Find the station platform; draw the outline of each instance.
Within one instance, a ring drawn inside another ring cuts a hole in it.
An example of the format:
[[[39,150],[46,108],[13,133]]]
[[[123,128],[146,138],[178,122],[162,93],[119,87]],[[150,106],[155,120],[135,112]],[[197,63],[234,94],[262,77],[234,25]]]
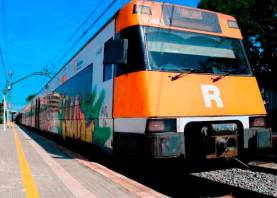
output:
[[[159,193],[143,185],[113,171],[95,162],[89,160],[49,140],[34,133],[20,129],[16,124],[10,123],[5,132],[0,124],[0,197],[14,197],[18,198],[25,197],[57,197],[61,198],[72,197],[78,197],[82,198],[93,197],[118,197],[122,198],[127,197],[165,197],[165,195]]]

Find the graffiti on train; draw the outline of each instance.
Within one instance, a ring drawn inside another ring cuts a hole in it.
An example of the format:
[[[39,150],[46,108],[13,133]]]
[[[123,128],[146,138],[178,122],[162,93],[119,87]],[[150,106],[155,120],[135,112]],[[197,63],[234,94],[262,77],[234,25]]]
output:
[[[99,117],[102,108],[105,95],[103,89],[97,98],[97,92],[95,87],[92,94],[83,96],[71,97],[61,95],[60,100],[60,107],[57,113],[58,118],[59,122],[57,124],[58,133],[62,135],[63,138],[70,137],[76,139],[81,139],[82,141],[91,142],[98,145],[103,146],[110,137],[111,139],[111,128],[108,126],[100,126],[99,122],[103,119]]]

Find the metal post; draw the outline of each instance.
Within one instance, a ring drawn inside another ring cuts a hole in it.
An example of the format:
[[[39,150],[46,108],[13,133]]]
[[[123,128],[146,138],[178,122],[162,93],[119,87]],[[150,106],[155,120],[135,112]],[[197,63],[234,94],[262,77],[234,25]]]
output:
[[[5,132],[6,130],[6,103],[5,94],[3,94],[3,128]]]
[[[50,73],[46,70],[42,72],[34,72],[23,77],[19,79],[14,82],[11,82],[7,81],[7,83],[6,87],[3,91],[3,122],[3,127],[4,131],[6,131],[7,123],[7,118],[9,115],[7,107],[5,95],[12,89],[12,85],[13,86],[21,81],[25,80],[26,79],[35,75],[43,76],[47,76],[47,77],[51,78],[50,74],[54,74],[55,73]],[[12,73],[10,70],[9,76],[12,77]],[[7,115],[6,113],[7,110]]]
[[[9,104],[6,98],[6,124],[9,128]]]

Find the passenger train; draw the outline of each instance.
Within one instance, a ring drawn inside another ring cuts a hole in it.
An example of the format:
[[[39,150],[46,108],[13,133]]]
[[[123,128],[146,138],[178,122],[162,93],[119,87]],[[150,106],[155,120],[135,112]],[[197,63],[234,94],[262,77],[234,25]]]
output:
[[[81,142],[86,142],[116,155],[137,156],[144,156],[152,158],[204,158],[208,159],[236,157],[248,150],[269,148],[271,144],[271,131],[266,125],[265,118],[266,112],[257,82],[247,60],[242,41],[242,36],[235,18],[224,14],[174,4],[159,2],[134,0],[123,6],[72,58],[44,87],[41,91],[22,111],[17,117],[17,122],[44,132],[58,135],[65,140],[70,139]]]

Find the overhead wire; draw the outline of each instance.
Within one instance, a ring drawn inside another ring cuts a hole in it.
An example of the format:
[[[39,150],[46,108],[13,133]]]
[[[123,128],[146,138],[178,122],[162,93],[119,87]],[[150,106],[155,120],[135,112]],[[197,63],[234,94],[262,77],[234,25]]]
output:
[[[89,20],[95,13],[101,4],[103,4],[103,0],[99,0],[95,7],[94,8],[86,18],[77,28],[66,41],[63,45],[58,51],[54,57],[47,62],[45,68],[48,69],[49,63],[50,65],[52,61],[53,63],[55,59],[57,59],[60,54],[71,41],[73,40],[75,36]]]
[[[2,4],[3,14],[2,12],[3,18],[3,24],[4,40],[4,49],[6,64],[8,64],[8,52],[7,41],[7,37],[6,22],[6,13],[5,4],[5,0],[2,0]]]
[[[5,13],[5,5],[4,0],[2,0],[2,21],[3,27],[4,41],[1,47],[1,43],[0,45],[0,58],[2,65],[5,79],[7,82],[8,77],[6,61],[4,60],[7,60],[7,55],[6,57],[4,53],[8,54],[7,53],[7,43],[6,34],[7,36],[6,31],[6,24],[5,20],[6,22]]]
[[[80,25],[74,32],[71,36],[66,42],[60,49],[55,57],[51,59],[52,60],[47,63],[54,62],[56,58],[57,59],[62,51],[64,51],[65,47],[73,40],[75,36],[89,20],[95,13],[98,13],[95,11],[99,10],[99,7],[103,4],[103,0],[100,0],[98,3],[91,12],[88,16]],[[70,52],[86,34],[84,34],[85,30],[78,38],[69,48],[71,50],[66,50]],[[68,52],[65,53],[64,52],[56,62],[54,66],[54,68],[62,61]],[[73,45],[74,47],[72,47]]]
[[[117,0],[112,0],[112,1],[104,10],[91,24],[79,37],[70,47],[61,57],[56,64],[57,64],[57,65],[61,63],[61,61],[63,61],[67,56],[81,40],[85,36],[88,34],[89,30],[93,28],[94,25],[98,22],[101,17],[103,17],[104,13],[105,15],[107,11],[113,6],[116,1]]]
[[[3,68],[4,75],[6,82],[7,80],[7,70],[5,65],[4,56],[3,58],[4,54],[3,56],[1,45],[0,46],[0,59],[2,64],[1,64]]]

